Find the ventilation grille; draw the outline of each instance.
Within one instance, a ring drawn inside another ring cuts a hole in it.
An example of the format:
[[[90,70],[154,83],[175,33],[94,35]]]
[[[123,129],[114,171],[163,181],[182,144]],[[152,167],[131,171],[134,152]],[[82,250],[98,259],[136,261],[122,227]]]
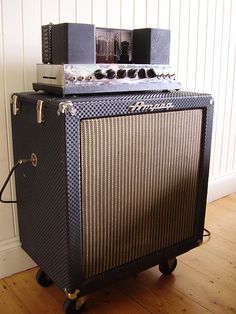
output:
[[[123,116],[85,120],[81,121],[81,158],[82,180],[82,209],[83,231],[83,263],[84,275],[86,279],[175,244],[193,236],[196,211],[197,186],[200,151],[202,120],[202,110],[187,110],[182,111]]]
[[[48,24],[50,25],[43,25],[42,28],[42,62],[45,64],[52,63],[52,24]]]

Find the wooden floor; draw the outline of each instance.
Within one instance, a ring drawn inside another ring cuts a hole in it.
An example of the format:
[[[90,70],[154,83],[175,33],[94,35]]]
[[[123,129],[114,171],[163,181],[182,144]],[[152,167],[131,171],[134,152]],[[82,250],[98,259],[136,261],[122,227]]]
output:
[[[157,266],[133,277],[119,282],[90,296],[86,308],[86,313],[114,314],[153,313],[236,313],[236,193],[227,197],[209,204],[207,208],[206,227],[212,231],[211,238],[201,246],[179,257],[177,268],[172,275],[165,277],[161,275]],[[35,281],[36,268],[0,280],[0,314],[7,314],[32,313],[36,314],[53,313],[62,313],[62,304],[65,296],[54,285],[48,288],[42,288]]]

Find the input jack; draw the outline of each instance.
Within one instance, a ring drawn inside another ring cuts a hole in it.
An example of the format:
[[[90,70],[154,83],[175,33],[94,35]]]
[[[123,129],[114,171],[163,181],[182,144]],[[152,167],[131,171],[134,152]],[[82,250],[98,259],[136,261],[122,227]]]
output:
[[[84,76],[79,76],[78,79],[78,81],[83,81],[85,79]]]
[[[93,77],[94,76],[90,75],[85,78],[85,79],[89,81],[93,79]]]
[[[70,81],[76,82],[75,81],[77,80],[77,76],[74,75],[70,77]]]

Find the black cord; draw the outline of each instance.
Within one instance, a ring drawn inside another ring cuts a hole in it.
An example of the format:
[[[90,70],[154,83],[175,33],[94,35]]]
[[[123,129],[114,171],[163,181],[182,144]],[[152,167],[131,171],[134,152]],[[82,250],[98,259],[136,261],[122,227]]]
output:
[[[208,229],[204,228],[205,234],[203,234],[203,237],[210,237],[211,233]]]
[[[17,203],[17,201],[7,201],[2,199],[2,195],[12,175],[15,170],[21,163],[18,160],[17,162],[11,169],[2,187],[0,191],[0,201],[3,203]]]
[[[32,159],[19,159],[16,164],[12,167],[3,185],[0,191],[0,202],[5,203],[17,203],[17,201],[10,201],[6,200],[8,201],[2,199],[2,195],[11,177],[13,173],[19,165],[24,164],[22,163],[32,162]]]

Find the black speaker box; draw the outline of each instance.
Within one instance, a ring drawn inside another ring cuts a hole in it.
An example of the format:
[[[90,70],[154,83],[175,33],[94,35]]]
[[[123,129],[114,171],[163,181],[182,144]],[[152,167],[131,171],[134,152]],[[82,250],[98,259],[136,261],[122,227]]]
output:
[[[96,63],[95,52],[95,26],[91,24],[65,23],[61,24],[53,25],[52,30],[52,64],[74,64],[78,63],[83,64],[91,64]]]
[[[67,294],[67,298],[64,309],[68,309],[68,303],[112,282],[159,264],[163,273],[172,272],[175,266],[173,258],[197,246],[202,242],[207,191],[213,110],[213,100],[211,95],[187,92],[153,92],[120,93],[96,95],[85,95],[59,98],[42,93],[18,93],[14,98],[12,119],[14,159],[29,158],[34,153],[37,162],[34,166],[29,163],[18,167],[15,174],[17,205],[19,221],[20,238],[23,248],[32,258],[49,278]],[[77,313],[66,310],[64,314]],[[73,302],[69,307],[74,308]]]
[[[133,62],[137,64],[169,64],[170,44],[170,30],[163,29],[149,28],[143,29],[135,29],[133,32]]]

